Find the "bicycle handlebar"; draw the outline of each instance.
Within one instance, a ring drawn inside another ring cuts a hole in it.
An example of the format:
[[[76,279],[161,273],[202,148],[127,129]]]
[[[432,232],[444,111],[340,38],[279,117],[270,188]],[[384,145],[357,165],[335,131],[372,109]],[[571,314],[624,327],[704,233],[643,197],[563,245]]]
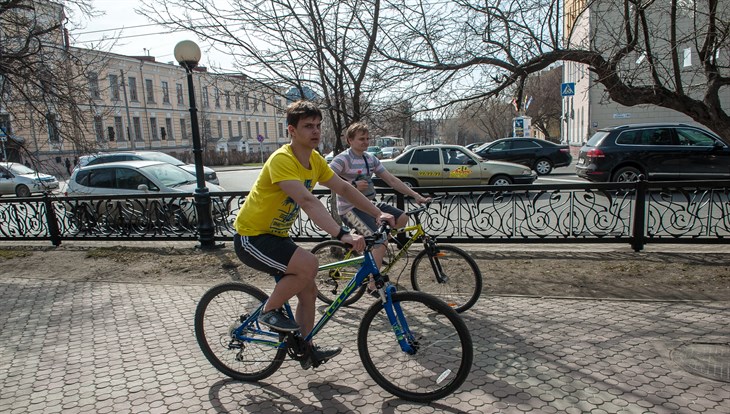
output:
[[[432,200],[423,204],[417,208],[409,211],[405,213],[409,216],[415,215],[420,213],[426,210],[432,203],[442,199],[443,195],[438,197],[432,198]]]

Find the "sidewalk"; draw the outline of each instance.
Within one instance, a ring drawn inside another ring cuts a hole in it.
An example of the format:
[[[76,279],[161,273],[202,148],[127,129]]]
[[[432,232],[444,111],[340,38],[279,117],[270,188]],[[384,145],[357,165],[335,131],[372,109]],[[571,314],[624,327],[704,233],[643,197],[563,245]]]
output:
[[[258,413],[286,412],[365,413],[462,413],[565,413],[664,413],[687,412],[730,413],[730,303],[599,300],[483,296],[472,310],[462,314],[473,336],[475,359],[468,381],[454,395],[426,406],[397,399],[377,386],[362,368],[354,340],[367,299],[339,311],[326,327],[319,341],[324,344],[345,344],[343,354],[315,371],[303,371],[297,363],[289,360],[273,375],[260,383],[233,382],[210,366],[197,347],[192,326],[196,302],[208,287],[200,284],[173,284],[70,281],[59,278],[42,280],[32,275],[54,269],[36,269],[31,264],[16,276],[0,276],[0,367],[0,413],[112,413],[223,412]]]

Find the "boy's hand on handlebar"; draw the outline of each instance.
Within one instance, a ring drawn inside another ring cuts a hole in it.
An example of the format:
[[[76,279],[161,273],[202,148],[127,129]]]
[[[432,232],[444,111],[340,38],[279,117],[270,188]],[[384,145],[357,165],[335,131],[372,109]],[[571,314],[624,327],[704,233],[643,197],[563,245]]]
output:
[[[341,239],[342,242],[347,244],[351,246],[351,249],[359,253],[363,252],[366,246],[364,237],[360,235],[356,234],[349,233],[344,235]]]
[[[422,195],[418,194],[416,198],[415,196],[415,201],[419,204],[431,203],[432,199],[431,197],[423,197]]]
[[[377,221],[378,226],[379,225],[384,222],[387,222],[391,228],[395,228],[396,224],[395,219],[393,215],[388,213],[382,213],[381,211],[381,214]]]

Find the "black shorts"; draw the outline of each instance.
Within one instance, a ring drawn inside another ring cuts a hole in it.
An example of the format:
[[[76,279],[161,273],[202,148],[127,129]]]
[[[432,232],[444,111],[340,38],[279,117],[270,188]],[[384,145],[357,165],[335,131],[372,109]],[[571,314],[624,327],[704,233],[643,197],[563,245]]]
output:
[[[374,234],[378,229],[376,223],[375,218],[361,210],[354,208],[341,216],[343,223],[363,236],[368,236]],[[392,214],[396,221],[405,212],[395,207],[385,203],[377,203],[376,205],[382,212]]]
[[[236,234],[234,237],[234,249],[239,259],[248,266],[257,270],[268,273],[274,276],[280,276],[284,274],[290,261],[298,247],[290,237],[282,237],[266,234],[255,236],[243,236]]]

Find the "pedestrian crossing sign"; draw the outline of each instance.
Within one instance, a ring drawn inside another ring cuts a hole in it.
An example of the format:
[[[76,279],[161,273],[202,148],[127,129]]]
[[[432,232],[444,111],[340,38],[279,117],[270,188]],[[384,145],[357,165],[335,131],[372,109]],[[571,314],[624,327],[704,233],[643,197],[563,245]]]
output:
[[[561,86],[561,96],[565,97],[566,96],[572,96],[574,95],[575,87],[575,83],[562,83]]]

